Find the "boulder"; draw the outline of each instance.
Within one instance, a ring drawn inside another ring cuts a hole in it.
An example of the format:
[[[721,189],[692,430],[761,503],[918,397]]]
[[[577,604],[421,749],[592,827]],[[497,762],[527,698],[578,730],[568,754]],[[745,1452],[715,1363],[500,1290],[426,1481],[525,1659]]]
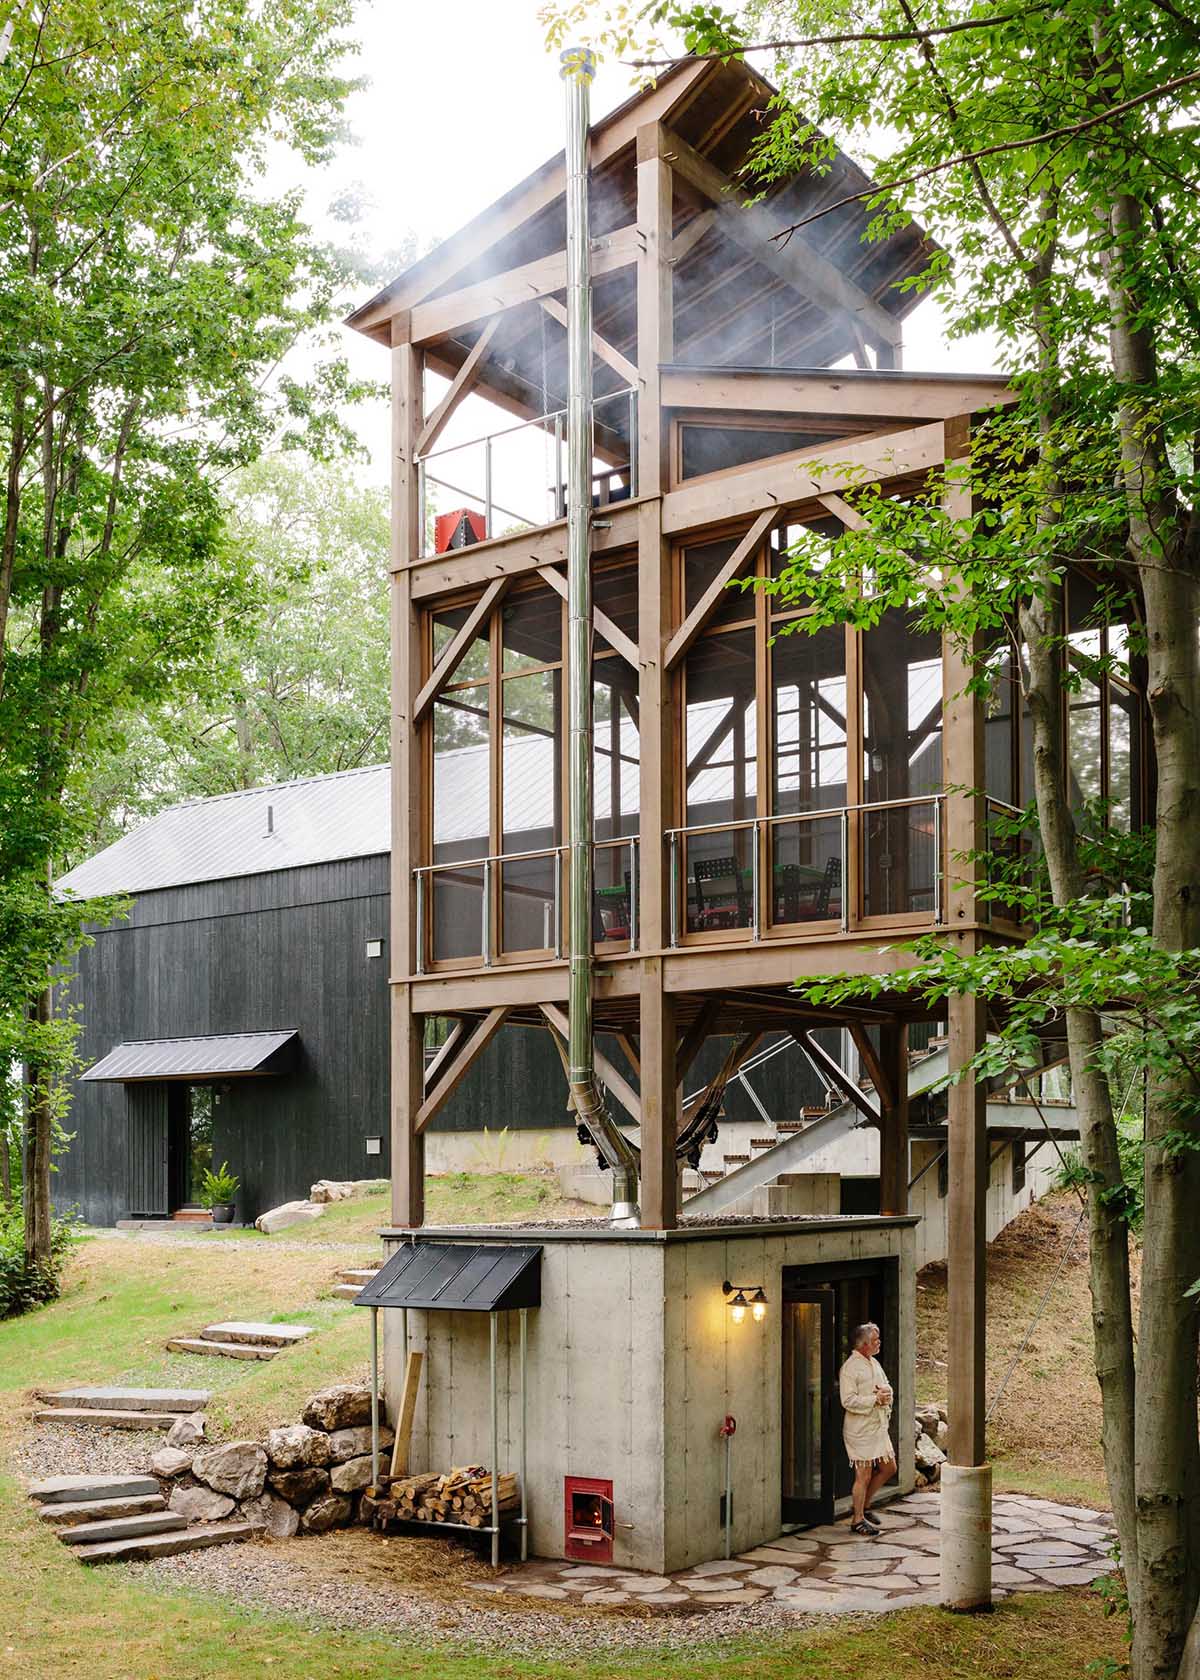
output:
[[[353,1500],[346,1495],[331,1493],[316,1500],[307,1507],[300,1520],[300,1531],[307,1533],[322,1533],[334,1527],[341,1526],[349,1522],[353,1511]]]
[[[315,1498],[329,1490],[330,1481],[328,1472],[323,1468],[310,1467],[296,1470],[281,1470],[271,1469],[268,1473],[268,1486],[294,1506],[303,1508]]]
[[[172,1491],[169,1502],[169,1509],[185,1517],[188,1522],[210,1522],[222,1520],[230,1515],[235,1507],[235,1501],[228,1496],[203,1486],[176,1487]]]
[[[162,1479],[172,1479],[181,1475],[190,1470],[193,1457],[192,1451],[166,1446],[155,1452],[151,1459],[150,1468],[154,1475]]]
[[[357,1427],[336,1429],[329,1434],[331,1463],[338,1464],[371,1452],[371,1429],[369,1424]],[[379,1432],[380,1450],[390,1449],[394,1439],[393,1430],[381,1421]]]
[[[201,1411],[189,1415],[181,1416],[170,1428],[165,1438],[165,1446],[181,1449],[194,1448],[204,1441],[206,1430],[206,1418]]]
[[[324,1213],[324,1205],[306,1201],[294,1201],[283,1204],[260,1215],[255,1221],[256,1228],[265,1234],[272,1234],[296,1224],[312,1221]]]
[[[270,1493],[263,1493],[258,1498],[242,1502],[241,1513],[244,1519],[263,1531],[272,1539],[285,1539],[294,1536],[298,1531],[300,1524],[299,1514],[289,1502]]]
[[[939,1467],[946,1459],[946,1454],[928,1434],[923,1432],[918,1435],[915,1450],[915,1462],[917,1467],[928,1475]]]
[[[369,1485],[371,1478],[371,1456],[366,1456],[352,1459],[334,1466],[330,1473],[332,1489],[336,1492],[345,1493],[355,1492]]]
[[[192,1472],[198,1480],[238,1501],[253,1499],[262,1494],[267,1473],[267,1453],[259,1442],[239,1441],[210,1448],[193,1456]]]
[[[939,1420],[938,1409],[934,1406],[924,1406],[917,1409],[915,1418],[918,1434],[922,1432],[935,1439]]]
[[[315,1204],[327,1204],[352,1197],[355,1192],[355,1185],[348,1181],[340,1181],[320,1180],[311,1186],[309,1200]]]
[[[266,1454],[273,1465],[282,1470],[291,1470],[322,1467],[328,1464],[330,1456],[329,1438],[325,1433],[301,1423],[272,1429],[268,1434],[266,1442]]]
[[[938,1446],[944,1450],[948,1449],[948,1441],[949,1437],[948,1424],[944,1419],[939,1419],[936,1432],[936,1441]]]
[[[302,1411],[304,1424],[329,1432],[370,1424],[371,1416],[371,1391],[366,1385],[341,1384],[332,1386],[310,1397]]]

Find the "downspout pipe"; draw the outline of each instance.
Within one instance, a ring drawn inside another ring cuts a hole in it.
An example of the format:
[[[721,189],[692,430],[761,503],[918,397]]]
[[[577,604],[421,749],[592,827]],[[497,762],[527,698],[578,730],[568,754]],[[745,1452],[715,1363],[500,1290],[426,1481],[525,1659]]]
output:
[[[565,170],[568,366],[567,455],[568,641],[568,1005],[568,1082],[579,1125],[586,1130],[613,1176],[611,1222],[637,1225],[639,1154],[610,1116],[595,1072],[593,1009],[593,724],[591,534],[593,434],[592,399],[592,351],[588,169],[590,89],[596,62],[589,49],[575,48],[560,53],[566,110]]]

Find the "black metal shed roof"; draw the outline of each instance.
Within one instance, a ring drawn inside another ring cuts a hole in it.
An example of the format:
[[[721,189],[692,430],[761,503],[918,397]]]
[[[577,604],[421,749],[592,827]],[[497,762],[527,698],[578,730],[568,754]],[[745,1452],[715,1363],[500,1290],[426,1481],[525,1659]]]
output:
[[[130,1082],[144,1080],[191,1079],[284,1072],[289,1070],[289,1058],[298,1035],[295,1028],[282,1031],[235,1033],[126,1042],[119,1044],[79,1077],[85,1081]]]
[[[442,1243],[420,1240],[397,1249],[355,1299],[355,1305],[388,1308],[413,1308],[488,1312],[540,1306],[540,1245]]]

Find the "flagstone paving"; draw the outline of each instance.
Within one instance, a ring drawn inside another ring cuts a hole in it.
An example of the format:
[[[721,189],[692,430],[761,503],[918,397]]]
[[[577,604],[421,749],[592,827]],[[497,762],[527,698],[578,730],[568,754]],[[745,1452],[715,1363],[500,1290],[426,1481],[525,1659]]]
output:
[[[565,1564],[558,1560],[533,1560],[495,1581],[473,1583],[476,1591],[614,1606],[661,1608],[666,1612],[755,1604],[767,1599],[798,1612],[876,1612],[938,1602],[940,1501],[937,1494],[920,1490],[879,1510],[880,1538],[867,1541],[851,1533],[846,1521],[778,1538],[734,1558],[703,1562],[670,1576],[642,1574],[615,1566]],[[1017,1495],[996,1495],[993,1513],[993,1597],[1086,1584],[1111,1571],[1112,1522],[1106,1513]]]

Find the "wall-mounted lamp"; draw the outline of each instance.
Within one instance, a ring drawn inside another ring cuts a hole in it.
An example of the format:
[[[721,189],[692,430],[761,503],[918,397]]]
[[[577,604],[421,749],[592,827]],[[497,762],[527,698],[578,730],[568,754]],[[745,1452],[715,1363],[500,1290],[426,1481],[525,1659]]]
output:
[[[727,1297],[733,1296],[730,1301],[731,1317],[734,1324],[742,1324],[749,1309],[755,1322],[760,1323],[765,1319],[768,1302],[762,1287],[752,1285],[736,1286],[727,1280],[722,1283],[723,1294]]]

